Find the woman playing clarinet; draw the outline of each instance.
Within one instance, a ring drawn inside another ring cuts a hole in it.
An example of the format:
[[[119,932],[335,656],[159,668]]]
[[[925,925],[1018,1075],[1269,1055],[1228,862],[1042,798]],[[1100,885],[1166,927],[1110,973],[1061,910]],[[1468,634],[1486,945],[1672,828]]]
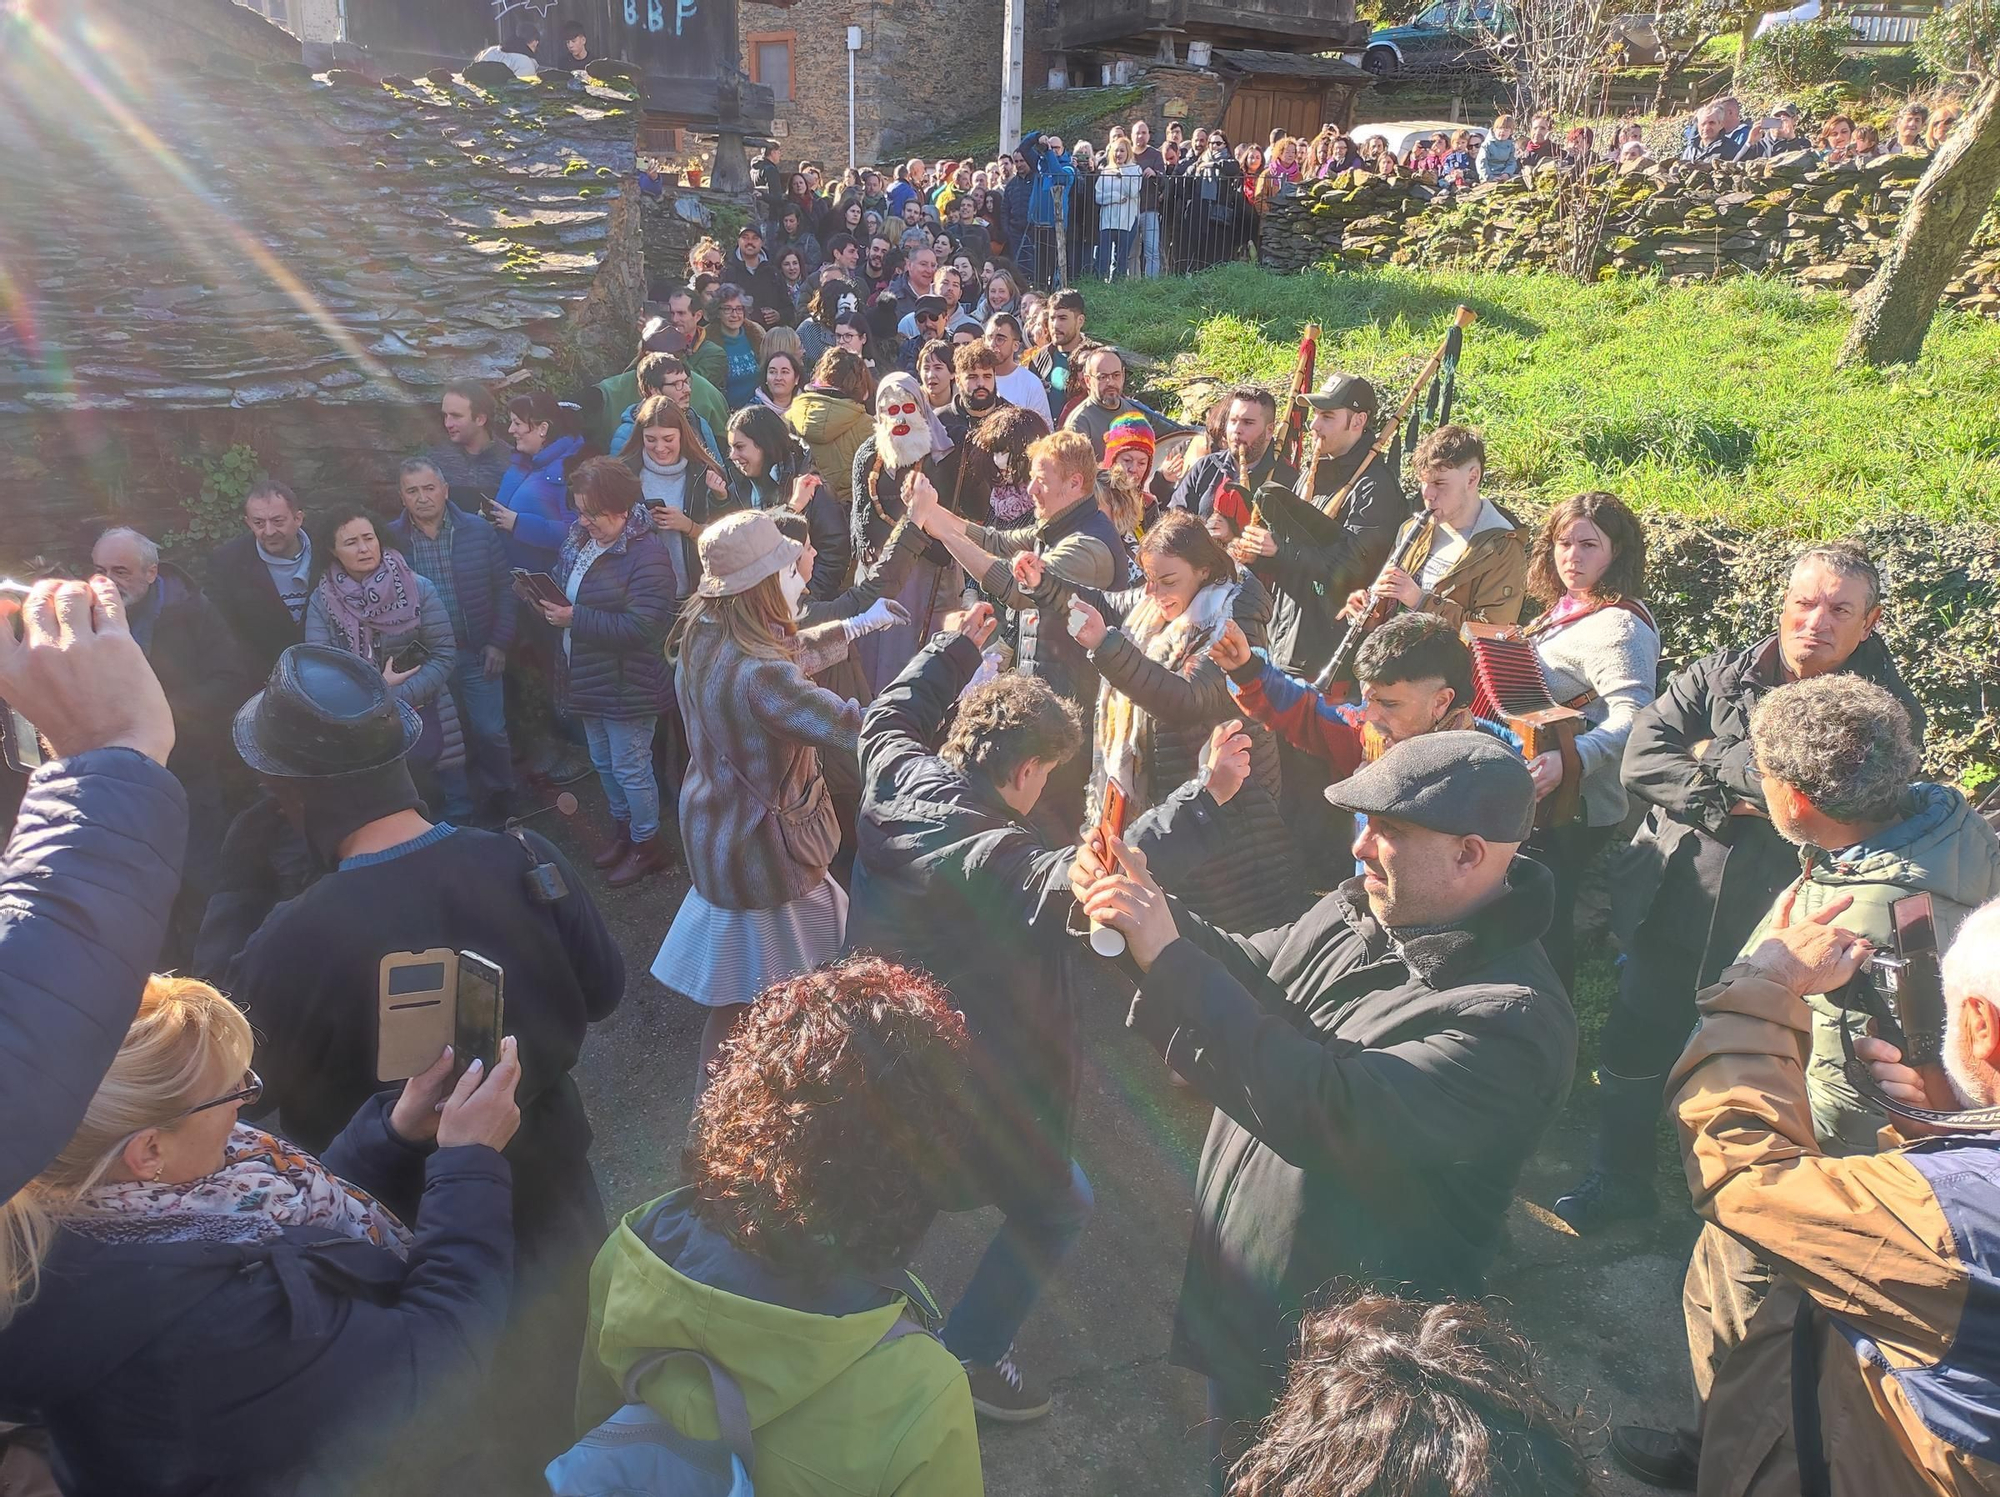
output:
[[[1582,818],[1569,825],[1539,828],[1523,850],[1552,870],[1555,878],[1555,913],[1542,945],[1567,989],[1574,981],[1574,905],[1581,874],[1623,821],[1628,805],[1619,770],[1634,715],[1655,698],[1660,641],[1656,624],[1642,600],[1646,547],[1644,532],[1635,514],[1610,492],[1581,492],[1555,507],[1543,525],[1529,556],[1526,587],[1547,610],[1526,628],[1555,701],[1580,708],[1591,727],[1574,741],[1582,773]],[[1529,761],[1538,796],[1546,796],[1562,782],[1561,755],[1550,751]]]

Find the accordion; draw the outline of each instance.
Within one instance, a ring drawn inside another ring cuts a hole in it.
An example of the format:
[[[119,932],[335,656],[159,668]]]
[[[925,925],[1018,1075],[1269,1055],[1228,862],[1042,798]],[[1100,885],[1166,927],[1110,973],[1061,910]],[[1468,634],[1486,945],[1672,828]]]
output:
[[[1550,751],[1561,755],[1562,779],[1558,787],[1539,801],[1535,816],[1536,829],[1567,825],[1581,818],[1581,767],[1574,740],[1589,727],[1578,705],[1556,703],[1529,635],[1516,626],[1466,623],[1460,633],[1470,652],[1475,690],[1473,709],[1476,715],[1504,723],[1521,741],[1525,758],[1532,759]]]

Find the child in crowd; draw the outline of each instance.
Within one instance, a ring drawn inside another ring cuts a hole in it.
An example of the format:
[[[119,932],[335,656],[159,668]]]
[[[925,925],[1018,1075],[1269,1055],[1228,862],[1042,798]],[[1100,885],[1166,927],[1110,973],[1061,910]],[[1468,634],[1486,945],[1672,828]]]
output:
[[[1491,135],[1480,148],[1476,163],[1478,178],[1483,181],[1508,180],[1519,176],[1521,163],[1514,144],[1515,118],[1511,113],[1502,113],[1496,117]]]

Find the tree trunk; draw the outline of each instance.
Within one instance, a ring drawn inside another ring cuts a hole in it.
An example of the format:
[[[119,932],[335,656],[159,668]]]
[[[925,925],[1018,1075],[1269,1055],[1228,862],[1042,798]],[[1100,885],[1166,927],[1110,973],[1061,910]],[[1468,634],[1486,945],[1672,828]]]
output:
[[[1944,290],[1960,264],[1973,235],[2000,188],[2000,78],[1987,79],[1967,115],[1937,152],[1906,207],[1895,241],[1877,273],[1858,298],[1854,318],[1837,362],[1882,365],[1910,362],[1917,357]]]

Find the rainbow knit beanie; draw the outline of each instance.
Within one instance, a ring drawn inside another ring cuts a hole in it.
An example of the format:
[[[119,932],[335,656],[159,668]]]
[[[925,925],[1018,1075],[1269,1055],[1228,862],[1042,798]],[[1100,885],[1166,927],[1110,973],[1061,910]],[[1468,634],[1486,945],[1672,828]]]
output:
[[[1138,447],[1146,453],[1150,462],[1156,446],[1155,434],[1149,422],[1136,412],[1126,412],[1115,418],[1109,426],[1104,441],[1104,465],[1108,467],[1114,462],[1119,452],[1127,447]]]

